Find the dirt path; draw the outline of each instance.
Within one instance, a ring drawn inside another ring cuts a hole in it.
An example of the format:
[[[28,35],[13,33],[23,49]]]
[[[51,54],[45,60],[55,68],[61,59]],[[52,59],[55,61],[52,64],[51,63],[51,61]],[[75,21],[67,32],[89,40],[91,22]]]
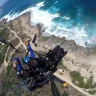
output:
[[[96,96],[96,95],[92,95],[87,93],[88,92],[83,91],[83,89],[78,87],[75,85],[68,79],[63,75],[60,75],[58,71],[54,73],[55,76],[66,82],[74,88],[80,92],[86,95],[87,96]]]
[[[9,62],[10,62],[11,56],[15,53],[13,52],[12,52],[8,55],[11,55],[8,57],[10,57],[8,61],[6,63],[6,58],[8,54],[7,54],[10,47],[9,46],[5,55],[4,61],[1,68],[0,69],[0,73],[2,73],[2,70],[6,70],[7,67]],[[17,48],[21,45],[23,45],[24,48],[26,49],[26,48],[25,44],[24,44],[19,36],[17,36],[16,32],[12,30],[7,26],[7,27],[10,31],[10,32],[15,34],[16,35],[12,38],[10,38],[11,40],[10,41],[15,38],[16,38],[16,37],[20,40],[18,45],[14,47]],[[4,29],[2,28],[0,28],[0,29]]]

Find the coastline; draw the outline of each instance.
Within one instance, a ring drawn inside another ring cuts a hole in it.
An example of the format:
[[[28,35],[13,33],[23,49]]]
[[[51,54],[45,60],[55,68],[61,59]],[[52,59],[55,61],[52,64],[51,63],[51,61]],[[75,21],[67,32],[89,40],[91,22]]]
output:
[[[48,37],[42,36],[42,34],[44,31],[44,30],[40,24],[35,26],[31,26],[30,23],[30,13],[28,13],[30,12],[26,13],[17,18],[12,21],[11,20],[8,24],[7,22],[7,26],[9,26],[12,31],[13,29],[15,33],[16,32],[17,35],[21,38],[22,42],[29,40],[31,40],[31,43],[30,43],[33,49],[40,52],[41,51],[48,52],[49,49],[53,49],[56,45],[60,45],[62,42],[63,41],[62,47],[63,47],[66,52],[67,50],[67,55],[64,57],[62,63],[63,61],[64,66],[66,66],[66,69],[63,70],[66,70],[67,69],[66,73],[63,74],[65,74],[64,76],[70,80],[71,82],[71,80],[70,76],[65,75],[72,71],[76,71],[80,73],[82,77],[83,76],[84,76],[84,80],[86,83],[88,78],[89,80],[90,76],[93,76],[93,85],[96,81],[96,62],[95,64],[96,60],[96,47],[90,48],[85,48],[81,46],[76,45],[75,41],[71,40],[66,40],[65,37],[61,38],[59,38],[55,36],[51,35],[53,36]],[[35,33],[37,33],[39,37],[38,37],[36,41],[37,45],[37,47],[35,47],[32,43],[32,39]]]
[[[35,33],[39,33],[37,34],[41,36],[38,37],[36,42],[37,42],[38,47],[36,48],[35,46],[35,50],[40,50],[41,52],[43,48],[44,49],[47,51],[50,49],[54,48],[56,45],[60,45],[63,41],[62,47],[63,47],[65,51],[68,51],[68,53],[64,58],[65,65],[66,65],[68,69],[72,71],[74,70],[79,71],[82,75],[82,76],[85,74],[87,74],[84,76],[89,76],[87,77],[91,76],[87,73],[90,71],[92,71],[93,75],[95,75],[96,73],[96,71],[94,71],[96,67],[96,62],[95,64],[96,60],[95,61],[96,53],[96,47],[88,48],[89,47],[84,47],[77,45],[76,45],[75,41],[71,40],[66,40],[66,38],[65,37],[61,38],[59,38],[55,36],[53,36],[53,35],[49,37],[50,36],[46,37],[41,35],[40,34],[44,33],[42,32],[42,28],[39,28],[41,27],[37,25],[35,26],[31,26],[29,20],[30,22],[30,14],[29,12],[22,15],[14,20],[13,21],[13,26],[15,27],[11,28],[11,29],[17,32],[17,34],[20,38],[20,33],[28,35],[24,38],[26,38],[26,40],[30,39],[31,37],[32,39]],[[16,25],[18,24],[14,23],[18,21],[20,22],[19,20],[20,20],[21,17],[21,22],[22,22],[21,24],[22,26],[20,27],[25,29],[22,29],[22,32],[20,32],[21,30],[19,27],[18,31]],[[85,72],[83,75],[82,71],[85,70],[85,71]],[[87,69],[86,70],[84,69],[86,66]],[[88,68],[89,71],[86,71]],[[96,79],[94,80],[96,83]],[[71,67],[74,66],[74,68]],[[94,77],[96,78],[96,76],[94,76]],[[33,45],[32,47],[34,47]],[[27,37],[28,36],[30,37]],[[84,65],[84,68],[83,67]]]

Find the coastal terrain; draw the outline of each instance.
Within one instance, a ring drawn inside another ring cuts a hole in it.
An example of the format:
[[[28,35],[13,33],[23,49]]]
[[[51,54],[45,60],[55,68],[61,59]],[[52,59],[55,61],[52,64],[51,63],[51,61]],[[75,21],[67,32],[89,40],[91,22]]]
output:
[[[63,80],[69,84],[69,91],[66,91],[63,86],[57,83],[58,89],[62,95],[63,96],[96,96],[96,47],[83,47],[79,45],[76,44],[75,41],[71,40],[66,40],[66,38],[65,37],[61,38],[54,36],[55,35],[49,36],[50,35],[46,36],[44,34],[44,30],[45,32],[46,28],[44,28],[42,24],[32,25],[29,24],[33,22],[30,22],[30,13],[26,13],[11,21],[8,22],[4,21],[6,20],[0,21],[0,37],[1,37],[7,40],[12,43],[15,47],[21,51],[27,48],[26,47],[24,44],[24,41],[29,41],[33,50],[38,51],[36,52],[46,53],[51,49],[53,49],[56,45],[60,45],[62,42],[62,45],[61,45],[67,53],[67,55],[63,58],[61,63],[59,64],[57,72],[53,74],[55,75],[59,78]],[[51,89],[50,84],[46,85],[42,88],[38,89],[34,92],[30,93],[25,93],[17,88],[19,93],[20,95],[14,93],[14,91],[10,90],[7,92],[8,89],[6,87],[15,89],[16,86],[18,87],[19,86],[13,84],[14,81],[18,81],[19,82],[15,75],[15,73],[13,69],[12,68],[12,61],[14,58],[15,57],[20,57],[20,54],[18,54],[10,47],[1,43],[0,44],[0,76],[1,74],[0,81],[2,82],[5,80],[7,83],[7,85],[3,88],[0,90],[1,91],[1,95],[0,96],[9,96],[30,96],[30,94],[33,96],[42,96],[40,95],[46,96],[50,96],[51,94]],[[36,41],[37,47],[34,46],[34,44],[32,44],[32,40],[34,36],[35,33],[37,33],[38,37]],[[21,55],[24,56],[25,56],[26,52]],[[9,83],[6,81],[10,81],[10,83]],[[4,91],[3,89],[5,88],[6,90]],[[63,69],[64,71],[64,72],[62,71]],[[6,78],[8,79],[4,79],[5,78]],[[48,94],[45,93],[47,92]],[[11,83],[12,81],[12,85]]]

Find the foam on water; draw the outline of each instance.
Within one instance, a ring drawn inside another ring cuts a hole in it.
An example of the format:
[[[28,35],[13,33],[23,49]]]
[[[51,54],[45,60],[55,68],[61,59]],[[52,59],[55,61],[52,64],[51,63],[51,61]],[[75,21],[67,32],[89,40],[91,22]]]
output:
[[[62,17],[66,20],[70,20],[70,17],[63,16],[65,17]]]
[[[81,26],[80,28],[77,26],[73,26],[69,28],[68,27],[70,23],[71,22],[69,22],[65,24],[61,22],[55,22],[54,19],[59,17],[61,15],[58,13],[54,13],[56,14],[49,13],[49,11],[48,10],[44,11],[45,10],[40,10],[40,7],[44,6],[44,2],[39,2],[41,3],[35,4],[37,5],[33,7],[33,6],[30,7],[20,13],[20,12],[15,13],[11,14],[10,13],[2,18],[7,18],[7,22],[8,21],[12,20],[23,14],[27,12],[31,12],[31,21],[30,21],[32,25],[34,25],[38,23],[42,23],[46,29],[44,35],[49,35],[47,34],[52,35],[53,35],[61,37],[66,37],[66,39],[73,40],[78,44],[82,46],[86,47],[86,42],[89,44],[91,44],[90,40],[89,40],[84,26]],[[67,21],[70,21],[70,17],[65,16],[61,17]],[[94,40],[96,41],[96,38],[95,40],[94,37],[92,38],[93,42]],[[58,2],[57,0],[56,4]]]
[[[57,4],[59,2],[57,1],[53,4]]]
[[[60,28],[62,27],[57,26],[56,30],[53,31],[55,32],[52,32],[47,29],[46,33],[47,31],[48,33],[46,34],[50,33],[49,34],[61,37],[65,37],[69,40],[73,40],[78,44],[82,46],[86,47],[85,44],[86,41],[87,43],[87,39],[86,30],[85,32],[84,28],[80,29],[77,28],[79,27],[75,27],[70,29],[64,28]]]
[[[13,13],[11,14],[12,11],[8,12],[10,13],[6,15],[2,18],[1,17],[1,21],[3,18],[6,18],[8,22],[11,20],[13,20],[19,16],[27,12],[31,12],[35,10],[35,9],[39,9],[41,6],[45,6],[42,4],[45,2],[41,2],[35,5],[37,6],[34,7],[30,7],[25,10],[21,12]]]

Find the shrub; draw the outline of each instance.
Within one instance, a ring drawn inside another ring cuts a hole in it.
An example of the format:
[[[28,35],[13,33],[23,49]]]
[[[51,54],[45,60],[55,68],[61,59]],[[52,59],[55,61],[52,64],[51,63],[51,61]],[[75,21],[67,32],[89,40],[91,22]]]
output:
[[[83,81],[84,77],[81,76],[79,72],[73,71],[69,73],[71,74],[70,75],[72,78],[72,82],[75,84],[76,81],[78,81],[78,85],[77,83],[76,85],[82,88],[84,87],[85,82]]]
[[[90,94],[94,95],[96,92],[96,90],[92,90],[94,91],[89,91],[89,95]]]
[[[0,65],[4,62],[5,54],[4,56],[1,52],[0,54]]]
[[[10,63],[7,67],[7,71],[6,75],[9,75],[11,69],[13,65],[11,64]]]

